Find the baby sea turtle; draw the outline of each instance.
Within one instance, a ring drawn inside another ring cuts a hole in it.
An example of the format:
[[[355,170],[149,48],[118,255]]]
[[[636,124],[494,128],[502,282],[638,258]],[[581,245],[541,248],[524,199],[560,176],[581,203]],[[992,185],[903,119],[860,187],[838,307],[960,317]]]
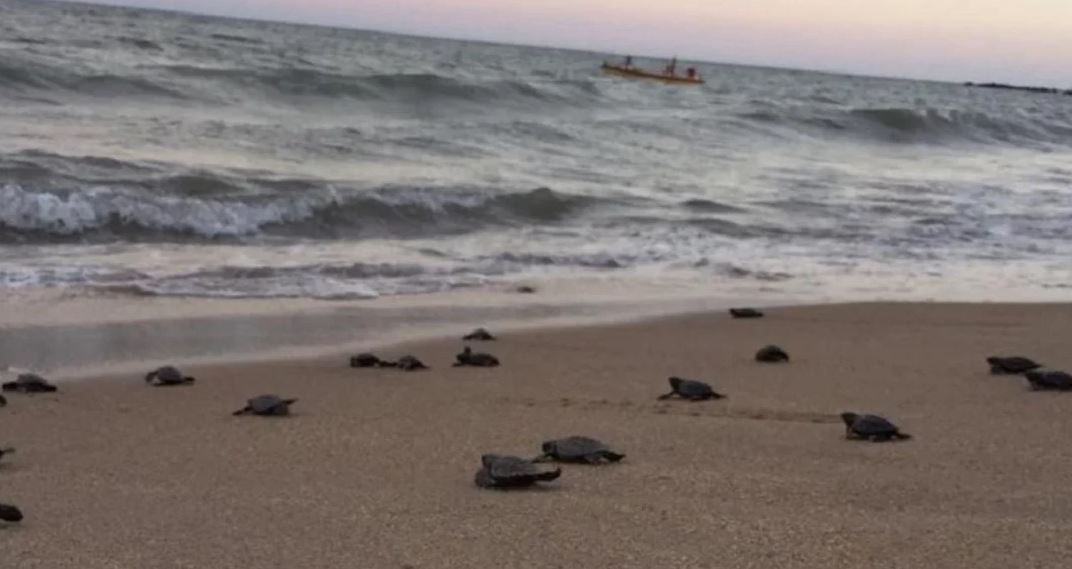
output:
[[[672,390],[671,392],[658,397],[659,400],[666,400],[676,395],[687,400],[694,401],[700,401],[712,399],[720,399],[725,397],[724,395],[716,392],[708,384],[703,382],[675,377],[670,377],[668,380]]]
[[[275,395],[268,394],[255,397],[248,400],[245,407],[234,412],[233,415],[239,415],[250,414],[264,416],[284,416],[289,415],[289,406],[297,401],[297,399],[283,399]]]
[[[552,469],[532,461],[513,456],[504,456],[492,454],[486,454],[481,457],[482,467],[477,472],[474,478],[475,484],[482,488],[516,488],[532,486],[538,482],[547,482],[557,479],[561,474],[561,470],[557,468]]]
[[[603,461],[612,462],[617,462],[623,459],[626,455],[612,451],[604,442],[584,436],[573,436],[565,438],[547,441],[542,444],[543,454],[536,461],[553,460],[561,462],[597,464]]]
[[[22,512],[15,506],[7,504],[0,504],[0,520],[13,523],[21,521],[23,518]]]
[[[194,382],[196,378],[183,375],[176,367],[168,365],[156,369],[146,374],[145,379],[146,382],[157,386],[163,386],[189,384]]]
[[[1042,366],[1029,358],[1017,356],[1009,357],[989,356],[986,361],[990,364],[991,373],[996,375],[1009,374],[1022,374]]]
[[[845,412],[840,415],[846,426],[846,438],[866,440],[874,442],[883,442],[897,439],[902,440],[910,439],[911,435],[900,432],[896,426],[886,419],[877,415],[861,414]]]
[[[453,365],[456,367],[462,366],[485,367],[494,367],[500,364],[499,359],[490,354],[484,353],[473,353],[469,347],[465,347],[462,353],[456,355],[457,360]]]
[[[461,338],[466,341],[493,341],[497,339],[485,328],[478,328]]]
[[[360,353],[350,358],[350,367],[357,368],[364,368],[382,366],[385,362],[375,355],[371,353]]]
[[[3,391],[12,392],[34,393],[55,392],[59,389],[50,383],[39,375],[31,373],[25,373],[19,375],[15,381],[3,383],[0,387]]]
[[[405,371],[413,371],[427,369],[429,368],[417,358],[411,355],[407,355],[400,358],[389,367],[396,367]]]
[[[764,316],[764,313],[753,308],[732,308],[728,310],[733,318],[760,318]]]
[[[775,345],[768,345],[759,350],[755,356],[756,362],[773,363],[789,362],[789,355],[779,347]]]
[[[1038,391],[1044,390],[1057,391],[1072,391],[1072,375],[1062,371],[1043,371],[1028,371],[1025,376],[1030,385],[1031,389]]]

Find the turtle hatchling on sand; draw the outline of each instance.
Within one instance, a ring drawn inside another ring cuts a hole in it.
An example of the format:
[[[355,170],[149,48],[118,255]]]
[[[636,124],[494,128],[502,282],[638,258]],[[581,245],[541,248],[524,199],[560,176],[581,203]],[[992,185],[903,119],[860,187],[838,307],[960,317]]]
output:
[[[412,371],[428,369],[426,365],[417,358],[411,355],[407,355],[400,358],[395,362],[393,367],[396,367],[404,371]]]
[[[789,362],[789,355],[782,349],[775,345],[769,345],[762,348],[756,353],[755,358],[756,362],[773,363],[778,363]]]
[[[547,441],[542,444],[543,453],[537,460],[553,460],[561,462],[576,463],[597,464],[604,461],[609,462],[617,462],[623,459],[625,455],[611,450],[608,445],[598,440],[583,436],[571,436],[565,438]]]
[[[497,339],[485,328],[478,328],[461,338],[466,341],[493,341]]]
[[[1000,375],[1007,374],[1020,374],[1040,368],[1042,365],[1034,361],[1029,358],[1017,356],[1008,357],[992,356],[986,360],[990,366],[990,370],[992,374]]]
[[[840,415],[846,426],[846,439],[853,439],[868,440],[874,442],[882,442],[894,440],[905,440],[910,439],[911,435],[902,432],[890,421],[880,416],[867,414],[859,414],[851,412],[845,412]]]
[[[7,382],[3,383],[0,387],[3,391],[10,392],[37,393],[54,392],[59,391],[57,387],[38,375],[33,373],[24,373],[19,375],[15,381]]]
[[[753,308],[731,308],[729,311],[732,317],[740,319],[753,318],[760,318],[764,316],[764,313]]]
[[[704,382],[674,377],[668,379],[672,392],[657,397],[660,400],[668,399],[676,395],[684,399],[692,401],[700,401],[712,399],[720,399],[725,397],[724,395],[714,391],[711,386]]]
[[[1037,391],[1072,391],[1072,375],[1062,371],[1047,371],[1039,370],[1026,372],[1025,376],[1030,385],[1031,389]]]
[[[23,518],[22,512],[15,506],[7,504],[0,504],[0,520],[13,523],[21,521]]]
[[[485,367],[494,367],[500,365],[499,359],[490,354],[484,353],[473,353],[470,347],[465,347],[462,353],[456,355],[456,361],[453,365],[456,367],[462,366]]]
[[[234,412],[235,416],[249,414],[263,416],[284,416],[289,415],[289,406],[297,401],[297,399],[284,399],[277,396],[268,394],[255,397],[248,400],[245,407]]]
[[[532,486],[538,482],[547,482],[557,479],[561,474],[561,470],[557,468],[552,469],[532,461],[513,456],[504,456],[492,454],[486,454],[481,457],[482,466],[475,474],[474,481],[477,486],[484,488],[516,488]]]
[[[146,382],[157,386],[164,386],[190,384],[194,382],[195,378],[190,376],[186,376],[179,370],[176,367],[168,365],[156,369],[146,374],[145,379]]]
[[[352,368],[375,368],[379,365],[383,365],[384,361],[374,354],[370,354],[366,352],[366,353],[356,355],[349,358],[349,365]]]

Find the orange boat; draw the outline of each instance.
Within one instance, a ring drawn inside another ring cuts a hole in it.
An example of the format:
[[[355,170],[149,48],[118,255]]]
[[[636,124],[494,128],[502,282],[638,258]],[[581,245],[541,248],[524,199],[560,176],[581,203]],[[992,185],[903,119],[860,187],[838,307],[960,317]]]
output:
[[[694,72],[690,75],[680,75],[670,72],[657,72],[649,71],[631,66],[612,64],[605,61],[602,65],[602,69],[605,73],[619,77],[654,80],[666,83],[697,85],[706,83],[699,74]]]

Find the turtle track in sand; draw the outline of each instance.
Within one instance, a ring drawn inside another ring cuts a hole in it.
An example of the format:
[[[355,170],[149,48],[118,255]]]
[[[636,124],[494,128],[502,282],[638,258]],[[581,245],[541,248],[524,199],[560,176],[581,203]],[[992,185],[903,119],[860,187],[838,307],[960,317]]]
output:
[[[575,408],[585,411],[595,411],[642,412],[659,415],[670,415],[708,418],[771,421],[822,424],[842,424],[842,419],[835,413],[825,413],[754,407],[731,407],[725,403],[683,402],[670,402],[640,403],[630,400],[568,398],[548,399],[504,397],[498,400],[506,404],[530,407],[550,407]]]

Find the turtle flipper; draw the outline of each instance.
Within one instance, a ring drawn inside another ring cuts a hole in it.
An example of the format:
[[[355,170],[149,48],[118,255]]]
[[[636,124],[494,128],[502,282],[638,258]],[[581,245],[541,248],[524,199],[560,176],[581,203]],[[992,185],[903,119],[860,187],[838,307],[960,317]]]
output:
[[[898,440],[909,440],[913,438],[911,434],[900,432],[899,431],[893,435],[893,439],[894,438]]]
[[[3,407],[7,405],[7,400],[5,397],[1,396],[0,397],[0,407]]]
[[[145,375],[144,379],[146,383],[151,383],[155,380],[158,375],[158,371],[151,371]]]
[[[562,471],[559,467],[554,470],[534,475],[532,478],[537,481],[552,481],[560,477]]]
[[[555,458],[549,453],[544,453],[530,460],[536,463],[552,462]]]
[[[243,408],[233,412],[232,415],[237,416],[245,415],[246,414],[252,411],[252,407],[248,405],[244,407]]]
[[[602,454],[602,458],[606,459],[609,462],[618,462],[625,458],[626,454],[618,453],[611,451],[606,451]]]
[[[13,382],[6,382],[0,385],[0,390],[7,392],[12,392],[20,390],[17,382],[11,381]]]
[[[657,400],[666,400],[671,398],[676,395],[676,391],[670,391],[672,392],[657,397]]]
[[[197,380],[193,377],[191,376],[188,376],[184,377],[184,382],[187,383],[193,383]]]

